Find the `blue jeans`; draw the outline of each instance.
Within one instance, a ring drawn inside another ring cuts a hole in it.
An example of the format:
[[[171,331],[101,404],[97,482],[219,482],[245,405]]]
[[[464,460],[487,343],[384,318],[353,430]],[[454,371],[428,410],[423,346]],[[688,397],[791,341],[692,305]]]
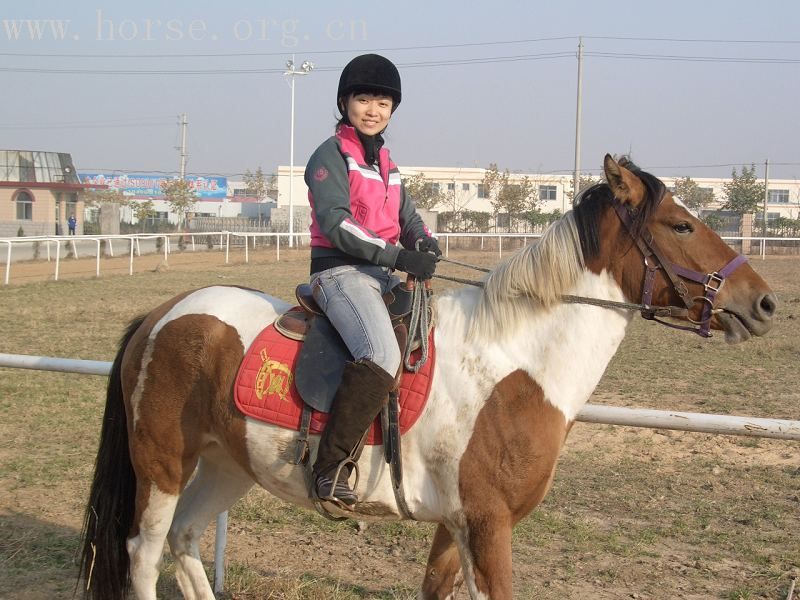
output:
[[[396,375],[401,362],[401,355],[387,310],[382,296],[400,282],[389,269],[375,265],[345,265],[312,274],[311,283],[314,298],[338,332],[356,361],[367,359],[378,365],[391,375]]]

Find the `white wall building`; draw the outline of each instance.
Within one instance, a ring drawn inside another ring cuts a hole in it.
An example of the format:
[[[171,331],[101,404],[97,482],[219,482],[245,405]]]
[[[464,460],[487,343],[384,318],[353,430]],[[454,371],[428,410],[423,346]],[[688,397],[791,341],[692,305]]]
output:
[[[486,170],[482,168],[442,167],[399,167],[403,178],[423,173],[428,181],[439,186],[441,190],[453,192],[454,202],[458,209],[493,213],[492,207],[483,190],[482,182]],[[540,201],[539,208],[544,214],[558,210],[564,212],[571,209],[572,175],[513,173],[510,178],[519,180],[526,176],[533,181]],[[768,220],[780,217],[800,219],[800,180],[770,179],[768,186]],[[308,208],[307,194],[308,190],[303,179],[305,166],[295,166],[294,171],[292,197],[295,212],[300,211],[305,215]],[[725,199],[723,185],[731,179],[691,177],[700,189],[713,191],[715,201],[707,208],[719,210]],[[289,186],[289,166],[278,166],[278,190],[277,203],[279,208],[288,207],[290,195]],[[674,186],[676,180],[683,177],[659,177],[669,187]],[[454,210],[448,206],[436,206],[437,211]]]

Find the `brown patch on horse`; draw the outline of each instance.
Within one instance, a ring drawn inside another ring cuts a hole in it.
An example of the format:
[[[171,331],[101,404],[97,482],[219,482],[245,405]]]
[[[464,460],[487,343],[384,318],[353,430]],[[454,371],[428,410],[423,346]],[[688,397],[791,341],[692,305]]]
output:
[[[458,550],[448,529],[440,523],[436,530],[428,559],[421,591],[421,600],[442,600],[453,597],[457,583],[456,579],[461,569],[461,565]]]
[[[137,478],[136,524],[146,507],[152,484],[166,494],[179,495],[193,473],[203,446],[216,438],[240,464],[247,469],[244,416],[233,406],[232,393],[236,370],[244,351],[237,331],[214,316],[198,314],[183,315],[165,324],[156,335],[137,407],[139,427],[133,428],[133,410],[131,400],[147,349],[148,339],[153,327],[176,302],[172,302],[151,313],[133,339],[126,352],[123,375],[132,459]]]
[[[518,369],[499,381],[479,415],[459,468],[459,491],[468,527],[468,543],[474,562],[475,583],[479,590],[493,599],[512,598],[511,553],[511,529],[543,499],[551,485],[557,460],[568,430],[568,425],[562,412],[547,402],[540,386],[524,371]]]

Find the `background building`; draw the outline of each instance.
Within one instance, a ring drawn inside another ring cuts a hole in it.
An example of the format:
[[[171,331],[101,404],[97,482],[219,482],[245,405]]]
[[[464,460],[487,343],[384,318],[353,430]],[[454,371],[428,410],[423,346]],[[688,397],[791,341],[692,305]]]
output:
[[[77,219],[76,233],[82,233],[84,221],[84,192],[97,186],[82,184],[78,177],[70,153],[23,150],[0,150],[0,237],[12,237],[21,234],[27,236],[58,235],[67,233],[67,219],[74,214]]]

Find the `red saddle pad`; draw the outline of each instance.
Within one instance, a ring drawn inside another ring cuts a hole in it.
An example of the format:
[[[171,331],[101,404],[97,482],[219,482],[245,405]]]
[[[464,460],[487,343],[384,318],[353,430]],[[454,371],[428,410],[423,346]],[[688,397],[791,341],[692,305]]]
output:
[[[249,417],[290,429],[299,431],[302,412],[303,402],[294,384],[294,370],[302,343],[285,337],[271,325],[260,333],[247,351],[237,374],[234,393],[236,406]],[[433,341],[433,330],[429,337],[428,360],[418,373],[403,372],[400,385],[400,433],[404,433],[416,422],[423,408],[430,390],[435,356]],[[310,432],[320,434],[324,428],[329,415],[315,410],[312,415]],[[368,434],[367,444],[382,444],[382,434],[377,419]],[[419,359],[420,351],[412,353],[412,363]]]

